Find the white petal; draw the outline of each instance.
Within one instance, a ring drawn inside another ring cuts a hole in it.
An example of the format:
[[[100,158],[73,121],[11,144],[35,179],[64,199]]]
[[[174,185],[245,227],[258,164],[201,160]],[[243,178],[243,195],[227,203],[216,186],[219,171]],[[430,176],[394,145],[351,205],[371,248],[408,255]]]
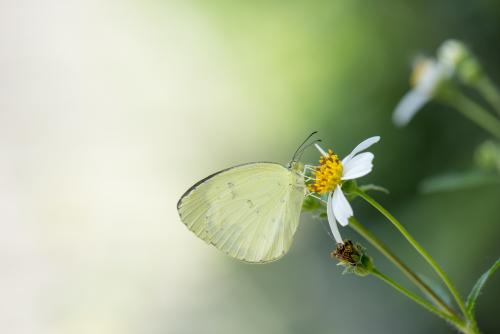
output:
[[[470,54],[466,46],[461,42],[453,39],[449,39],[440,46],[438,50],[438,59],[440,63],[454,70],[463,60],[470,56]]]
[[[393,121],[395,125],[402,127],[409,123],[414,116],[431,98],[429,94],[421,90],[416,90],[414,89],[405,94],[398,104],[393,114]]]
[[[336,242],[337,243],[343,243],[342,237],[341,237],[335,217],[333,213],[332,204],[332,193],[330,193],[328,197],[327,208],[327,216],[331,231]]]
[[[351,153],[342,160],[342,163],[345,164],[358,153],[363,151],[365,150],[380,140],[380,136],[373,136],[363,141],[355,147]]]
[[[370,173],[373,167],[372,160],[373,162],[374,157],[373,153],[369,152],[365,152],[359,154],[355,156],[351,159],[346,162],[348,163],[343,164],[343,171],[342,180],[348,180],[358,178]]]
[[[447,65],[433,60],[428,62],[423,71],[419,77],[417,84],[415,88],[426,95],[431,96],[433,95],[436,88],[441,81],[450,77],[453,73],[453,69]]]
[[[327,153],[316,143],[314,144],[315,146],[318,150],[323,156],[327,156]]]
[[[335,217],[342,226],[346,226],[348,224],[348,220],[353,214],[352,208],[349,203],[342,191],[340,186],[337,186],[333,194],[331,203],[333,213]]]

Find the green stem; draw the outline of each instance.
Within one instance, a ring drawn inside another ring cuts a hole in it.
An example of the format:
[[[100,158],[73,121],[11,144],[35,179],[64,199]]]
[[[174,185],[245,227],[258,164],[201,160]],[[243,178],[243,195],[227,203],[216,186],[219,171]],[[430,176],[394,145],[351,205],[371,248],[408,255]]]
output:
[[[478,81],[474,83],[474,86],[484,98],[487,102],[488,101],[498,114],[500,115],[500,93],[498,89],[492,81],[486,76],[482,76]]]
[[[416,241],[397,219],[376,201],[371,197],[360,189],[356,189],[355,192],[376,209],[389,220],[426,261],[443,281],[453,296],[464,315],[468,320],[470,316],[460,295],[445,272],[426,250]]]
[[[449,89],[441,93],[439,97],[441,101],[455,108],[470,120],[500,140],[500,121],[480,105],[458,91],[453,89]]]
[[[412,270],[398,257],[391,251],[389,247],[363,226],[358,220],[353,217],[351,217],[348,225],[369,242],[406,275],[409,280],[413,283],[427,296],[447,314],[454,317],[459,318],[458,314],[446,303]]]
[[[391,286],[404,295],[423,307],[429,311],[450,322],[456,326],[460,330],[465,333],[465,324],[458,318],[447,314],[438,309],[418,296],[409,291],[405,288],[400,285],[393,280],[374,268],[373,268],[371,272],[374,276],[380,279]]]
[[[480,334],[480,332],[476,322],[474,319],[470,319],[472,320],[469,320],[468,324],[465,329],[464,333],[469,334]]]

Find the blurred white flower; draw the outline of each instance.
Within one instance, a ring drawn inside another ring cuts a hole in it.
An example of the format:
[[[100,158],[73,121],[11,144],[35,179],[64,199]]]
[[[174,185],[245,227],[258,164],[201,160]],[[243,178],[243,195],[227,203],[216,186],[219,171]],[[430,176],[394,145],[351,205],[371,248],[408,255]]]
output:
[[[411,77],[412,89],[404,95],[396,107],[393,116],[393,122],[398,126],[405,126],[426,103],[434,97],[439,86],[444,80],[448,80],[451,75],[450,67],[434,59],[428,58],[421,58],[415,63]]]
[[[450,72],[454,74],[459,80],[465,84],[474,86],[480,78],[484,78],[485,73],[484,73],[479,61],[465,44],[456,40],[447,40],[442,44],[438,50],[438,61],[448,68]]]
[[[322,156],[320,159],[320,165],[311,167],[314,182],[308,185],[310,191],[321,195],[328,194],[327,207],[327,216],[332,233],[337,243],[342,243],[343,241],[337,226],[337,221],[343,226],[348,225],[348,219],[353,216],[353,210],[343,192],[342,187],[343,181],[355,179],[366,175],[371,172],[373,166],[372,162],[374,158],[373,152],[362,152],[380,140],[380,136],[374,136],[365,140],[355,147],[352,152],[341,161],[339,160],[338,156],[334,154],[332,150],[324,151],[319,145],[315,144]]]
[[[470,57],[470,53],[467,47],[461,42],[456,40],[450,39],[442,43],[438,50],[438,61],[452,70],[455,70],[459,64],[465,60]]]

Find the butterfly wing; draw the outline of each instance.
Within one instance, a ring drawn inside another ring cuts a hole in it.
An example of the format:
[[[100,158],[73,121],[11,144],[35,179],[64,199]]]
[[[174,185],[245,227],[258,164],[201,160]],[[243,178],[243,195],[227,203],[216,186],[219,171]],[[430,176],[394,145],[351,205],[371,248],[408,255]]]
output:
[[[289,249],[298,226],[301,208],[305,193],[304,178],[294,171],[276,163],[263,163],[259,162],[242,165],[227,169],[210,176],[196,184],[180,198],[177,208],[180,216],[185,225],[199,237],[232,257],[249,262],[267,262],[275,260],[284,255]]]

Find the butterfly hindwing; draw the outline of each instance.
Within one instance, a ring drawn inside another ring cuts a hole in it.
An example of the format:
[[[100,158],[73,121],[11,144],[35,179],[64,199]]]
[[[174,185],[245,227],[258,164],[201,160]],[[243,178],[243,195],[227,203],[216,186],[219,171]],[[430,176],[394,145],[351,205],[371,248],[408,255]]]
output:
[[[276,163],[266,163],[261,162],[242,165],[227,169],[213,175],[199,182],[184,194],[178,204],[179,215],[188,228],[199,237],[232,257],[249,262],[267,262],[275,260],[284,255],[289,249],[298,226],[300,213],[305,192],[304,178],[294,171]]]

